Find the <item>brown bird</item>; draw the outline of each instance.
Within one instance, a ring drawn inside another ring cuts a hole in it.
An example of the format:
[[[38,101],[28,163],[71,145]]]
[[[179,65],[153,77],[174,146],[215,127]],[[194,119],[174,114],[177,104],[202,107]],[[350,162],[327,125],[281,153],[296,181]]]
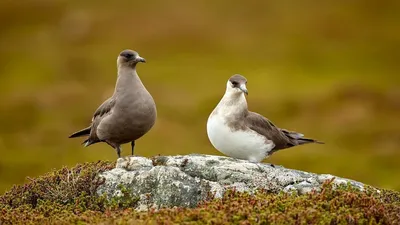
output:
[[[259,162],[279,150],[288,148],[299,145],[310,143],[323,143],[316,140],[305,138],[303,134],[276,127],[271,121],[259,114],[249,111],[245,97],[248,93],[246,86],[247,82],[246,78],[238,74],[231,77],[228,81],[226,87],[226,92],[221,100],[209,117],[207,123],[207,132],[209,140],[215,148],[224,154],[234,158],[248,160],[252,162]]]
[[[90,126],[73,134],[68,138],[73,138],[83,136],[89,136],[82,144],[86,147],[99,142],[105,142],[116,150],[118,157],[121,157],[121,149],[120,145],[131,142],[132,156],[134,153],[135,141],[148,132],[154,125],[157,117],[156,106],[152,96],[146,89],[139,77],[136,71],[137,64],[141,62],[146,63],[145,59],[139,56],[137,52],[130,50],[124,50],[118,56],[117,61],[118,75],[114,92],[112,96],[102,104],[95,112],[92,118],[92,122]]]

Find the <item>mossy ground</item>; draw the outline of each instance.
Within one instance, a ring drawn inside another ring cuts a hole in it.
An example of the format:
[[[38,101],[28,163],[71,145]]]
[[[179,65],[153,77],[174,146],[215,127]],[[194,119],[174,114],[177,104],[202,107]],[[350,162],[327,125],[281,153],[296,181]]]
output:
[[[163,0],[143,1],[120,0],[117,5],[114,1],[48,0],[31,0],[21,1],[1,0],[0,8],[0,195],[14,184],[23,184],[26,176],[36,177],[64,165],[71,167],[81,162],[115,159],[116,152],[106,144],[97,144],[82,150],[81,139],[67,139],[70,134],[89,125],[94,111],[113,93],[116,79],[116,58],[119,52],[126,48],[137,50],[148,62],[138,66],[138,74],[157,104],[157,122],[150,132],[138,140],[136,154],[147,157],[159,154],[170,155],[198,153],[205,154],[221,154],[209,143],[205,128],[207,118],[223,95],[227,79],[236,72],[247,77],[249,90],[248,101],[249,109],[263,115],[280,127],[297,131],[308,137],[324,141],[325,145],[306,145],[278,152],[268,158],[268,162],[310,172],[333,174],[377,186],[400,191],[400,150],[400,62],[400,1],[357,0],[353,1],[248,1],[216,0],[196,1],[168,1]],[[130,154],[130,145],[124,145],[122,155]]]
[[[104,182],[96,176],[100,172],[108,170],[114,167],[114,163],[100,161],[96,163],[86,163],[70,169],[66,168],[52,172],[36,179],[31,179],[26,185],[16,186],[0,197],[0,224],[159,224],[400,224],[400,193],[384,190],[379,193],[372,191],[361,192],[350,187],[343,187],[335,188],[328,182],[323,186],[322,191],[299,196],[295,194],[282,193],[278,194],[271,193],[261,190],[254,195],[232,191],[226,192],[222,199],[211,199],[202,203],[198,207],[191,209],[184,208],[164,209],[158,211],[138,212],[133,211],[136,202],[136,198],[123,191],[125,200],[117,199],[108,200],[103,196],[95,196],[95,189]]]

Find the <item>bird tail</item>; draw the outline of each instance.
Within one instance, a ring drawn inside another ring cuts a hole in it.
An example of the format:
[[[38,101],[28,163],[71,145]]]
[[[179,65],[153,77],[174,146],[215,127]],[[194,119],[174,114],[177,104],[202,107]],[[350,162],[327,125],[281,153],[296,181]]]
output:
[[[323,144],[325,143],[317,140],[316,140],[308,138],[305,138],[303,134],[297,132],[289,131],[285,129],[281,129],[282,132],[288,137],[292,139],[298,140],[297,141],[299,146],[300,145],[311,143]]]
[[[298,139],[297,140],[300,146],[301,145],[310,143],[325,144],[325,143],[320,141],[308,138],[300,138]]]
[[[83,147],[87,147],[95,143],[95,142],[91,140],[89,138],[87,139],[83,142],[81,144],[85,146]]]
[[[85,128],[70,135],[69,138],[73,138],[78,137],[89,135],[91,130],[91,127],[86,127],[88,128]]]

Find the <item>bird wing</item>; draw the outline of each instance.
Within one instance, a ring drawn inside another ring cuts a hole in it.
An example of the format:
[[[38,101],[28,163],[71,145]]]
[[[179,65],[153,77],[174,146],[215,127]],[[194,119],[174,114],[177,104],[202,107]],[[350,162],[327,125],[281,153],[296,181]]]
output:
[[[115,103],[116,102],[114,97],[111,97],[101,104],[95,112],[92,119],[92,123],[97,117],[101,117],[109,113],[110,113],[111,109],[114,107]]]
[[[285,135],[295,139],[299,139],[304,137],[304,134],[293,131],[290,131],[286,129],[283,129],[279,128]]]
[[[291,138],[289,138],[284,132],[287,130],[283,130],[277,127],[269,120],[263,116],[257,113],[253,112],[249,112],[249,113],[245,118],[245,122],[248,127],[252,130],[262,135],[268,139],[269,140],[273,141],[276,150],[291,147],[295,145],[296,145]]]

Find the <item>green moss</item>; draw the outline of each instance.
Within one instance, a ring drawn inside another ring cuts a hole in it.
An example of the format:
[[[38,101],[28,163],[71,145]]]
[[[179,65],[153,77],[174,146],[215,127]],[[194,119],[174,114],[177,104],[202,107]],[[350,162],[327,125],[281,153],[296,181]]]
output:
[[[64,168],[58,171],[54,171],[44,176],[31,180],[28,184],[13,187],[10,191],[0,197],[0,221],[4,224],[143,224],[269,224],[400,224],[400,193],[383,189],[378,192],[374,189],[370,188],[363,192],[348,186],[332,187],[330,180],[324,184],[320,192],[314,192],[304,195],[284,193],[274,194],[260,189],[253,195],[246,193],[240,193],[234,190],[227,191],[221,199],[211,199],[203,202],[193,209],[185,208],[163,209],[158,211],[140,212],[134,211],[138,198],[131,195],[128,187],[122,186],[118,187],[123,195],[110,201],[103,196],[96,196],[95,189],[103,182],[97,178],[97,173],[114,167],[113,163],[103,162],[80,164],[72,169]]]
[[[79,164],[75,167],[71,169],[65,167],[56,171],[56,170],[49,173],[36,179],[27,178],[31,181],[25,185],[15,186],[9,191],[0,197],[0,204],[8,206],[12,208],[16,208],[20,206],[28,205],[35,208],[40,201],[49,201],[62,204],[66,204],[71,203],[78,199],[86,198],[88,196],[94,196],[98,186],[104,183],[104,180],[98,177],[99,173],[109,170],[115,167],[115,163],[100,161],[94,163]]]
[[[383,189],[379,191],[382,193],[378,194],[377,194],[380,199],[385,203],[387,203],[391,204],[391,203],[395,204],[400,205],[400,193],[395,191],[389,190],[385,190]]]

